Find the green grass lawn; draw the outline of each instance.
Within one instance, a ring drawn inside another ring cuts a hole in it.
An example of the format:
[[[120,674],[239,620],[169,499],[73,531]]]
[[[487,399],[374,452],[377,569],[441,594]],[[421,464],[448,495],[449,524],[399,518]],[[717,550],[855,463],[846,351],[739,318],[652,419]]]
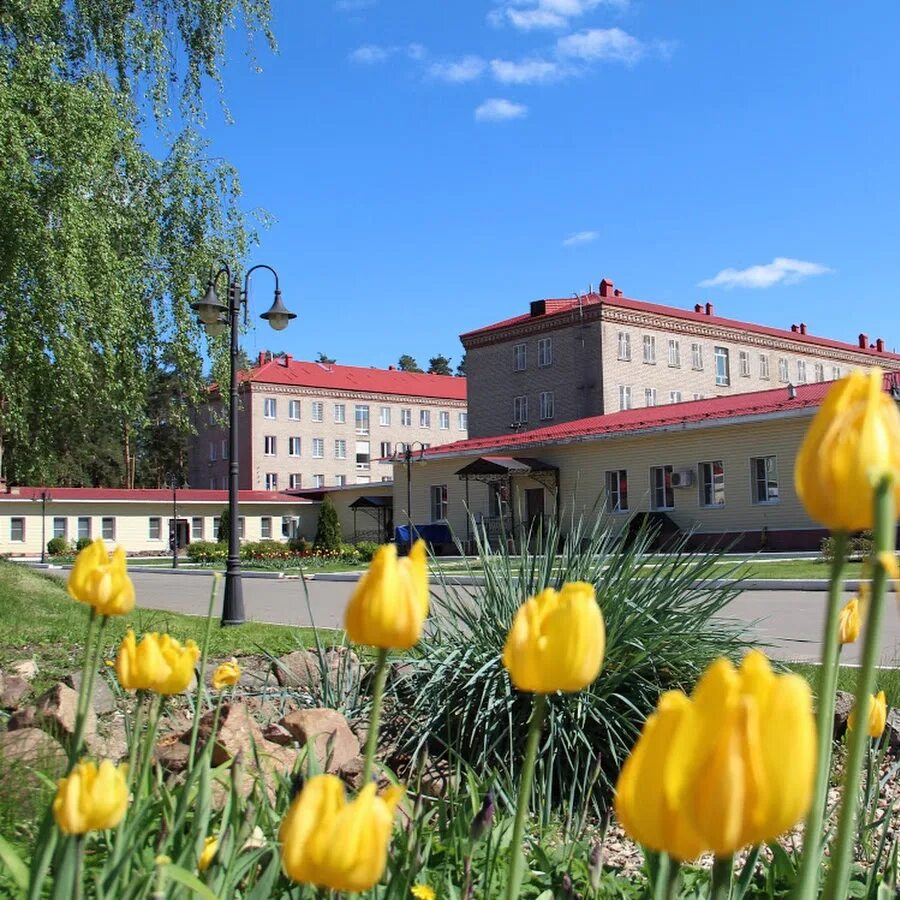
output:
[[[0,670],[17,660],[34,658],[40,671],[34,688],[39,691],[52,684],[65,674],[81,667],[83,641],[90,608],[71,599],[59,579],[21,565],[0,560]],[[216,657],[267,652],[277,654],[285,653],[313,643],[313,629],[255,623],[223,628],[214,621],[210,642],[210,655]],[[125,617],[111,617],[104,629],[104,648],[107,658],[111,658],[129,625],[138,633],[149,630],[170,632],[181,641],[191,638],[201,645],[206,627],[206,618],[163,611],[141,609],[139,596],[135,610]]]
[[[881,669],[876,671],[876,685],[875,692],[884,689],[888,705],[892,707],[900,707],[900,669]],[[858,669],[854,667],[841,667],[838,677],[838,689],[851,693],[855,693]],[[789,668],[805,677],[815,689],[817,683],[820,666],[816,664],[792,663]]]

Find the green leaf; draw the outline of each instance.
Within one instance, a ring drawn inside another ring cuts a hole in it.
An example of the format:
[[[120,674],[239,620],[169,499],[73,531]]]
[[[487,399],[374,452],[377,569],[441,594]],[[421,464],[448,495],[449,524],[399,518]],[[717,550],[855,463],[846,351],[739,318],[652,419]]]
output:
[[[0,835],[0,860],[15,883],[19,890],[23,892],[27,890],[28,882],[28,868],[9,843]]]
[[[172,864],[162,867],[166,877],[190,889],[205,900],[219,900],[213,892],[194,874],[179,866]]]

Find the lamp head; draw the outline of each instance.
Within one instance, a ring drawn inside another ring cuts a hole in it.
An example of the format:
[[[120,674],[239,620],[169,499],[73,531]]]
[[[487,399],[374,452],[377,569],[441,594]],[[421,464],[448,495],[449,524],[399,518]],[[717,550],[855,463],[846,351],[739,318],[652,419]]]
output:
[[[227,313],[227,309],[218,299],[213,282],[210,281],[203,299],[191,304],[191,308],[197,313],[200,320],[204,325],[208,326],[217,322],[221,315]]]
[[[280,289],[276,288],[275,292],[274,301],[269,310],[261,315],[262,319],[267,320],[270,325],[274,330],[279,331],[285,329],[291,319],[296,318],[296,314],[288,310],[282,302]]]
[[[215,322],[205,325],[206,334],[212,337],[218,337],[225,333],[227,326],[227,321],[222,318],[218,318]]]

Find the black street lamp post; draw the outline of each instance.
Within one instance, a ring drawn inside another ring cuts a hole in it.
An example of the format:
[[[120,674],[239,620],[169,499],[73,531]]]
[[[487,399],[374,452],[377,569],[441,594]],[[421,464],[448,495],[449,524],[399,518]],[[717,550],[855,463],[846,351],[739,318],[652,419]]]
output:
[[[409,530],[408,541],[408,547],[412,548],[413,538],[413,524],[411,506],[411,480],[412,462],[416,459],[422,459],[428,446],[422,442],[414,441],[405,443],[402,450],[395,449],[393,456],[394,461],[404,460],[406,466],[407,486],[407,513]]]
[[[296,314],[287,310],[282,303],[277,272],[270,266],[262,264],[251,267],[245,275],[243,291],[227,263],[222,262],[221,267],[214,277],[210,278],[204,298],[191,305],[210,336],[218,336],[230,328],[230,396],[229,419],[229,486],[228,490],[229,528],[229,544],[226,568],[222,626],[244,624],[245,616],[242,592],[239,535],[239,521],[238,408],[239,313],[243,305],[247,323],[248,297],[251,274],[258,269],[265,269],[272,273],[275,279],[274,301],[269,310],[260,316],[275,330],[282,331]],[[227,278],[228,305],[223,304],[216,295],[215,286],[222,274]]]
[[[32,498],[35,501],[41,501],[41,550],[40,563],[44,564],[46,560],[47,541],[46,540],[46,505],[47,501],[52,499],[50,494],[46,489],[42,489],[40,494]]]
[[[178,533],[177,489],[180,485],[180,477],[175,473],[171,473],[169,481],[172,492],[173,513],[172,520],[172,533],[171,537],[172,555],[172,568],[178,568],[178,552],[179,548]]]

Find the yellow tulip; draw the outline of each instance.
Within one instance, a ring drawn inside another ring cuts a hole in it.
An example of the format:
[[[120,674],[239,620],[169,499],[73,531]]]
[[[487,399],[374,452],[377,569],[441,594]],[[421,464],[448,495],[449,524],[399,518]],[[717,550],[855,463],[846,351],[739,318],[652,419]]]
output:
[[[160,694],[169,695],[182,692],[188,687],[194,674],[194,667],[200,655],[199,646],[192,640],[188,640],[184,646],[167,634],[147,633],[137,645],[133,630],[129,629],[120,646],[116,661],[116,671],[120,685],[127,690],[150,690]]]
[[[868,735],[873,738],[880,738],[886,725],[887,709],[885,692],[883,690],[868,700]],[[848,718],[848,728],[854,730],[856,722],[856,711],[854,707]]]
[[[67,776],[59,780],[58,787],[52,806],[54,817],[60,829],[67,835],[80,835],[90,831],[110,829],[118,825],[125,813],[128,801],[128,793],[126,781],[127,765],[114,766],[111,761],[105,760],[97,767],[93,762],[83,761],[77,764]]]
[[[198,868],[200,872],[205,872],[208,868],[217,853],[218,847],[218,838],[215,836],[206,836],[203,848],[198,859]]]
[[[558,691],[577,692],[592,683],[601,671],[605,649],[605,625],[592,585],[581,582],[565,583],[559,593],[550,587],[525,602],[516,613],[505,644],[502,659],[514,685],[519,690],[546,694]]]
[[[369,890],[380,880],[385,868],[393,824],[394,811],[404,792],[400,787],[391,787],[382,796],[377,796],[375,783],[368,783],[354,800],[347,802],[343,782],[336,776],[325,774],[310,778],[290,806],[279,832],[282,862],[285,873],[291,880],[339,891],[357,892]]]
[[[861,627],[861,618],[859,608],[859,599],[855,595],[841,610],[839,616],[839,640],[841,644],[846,644],[855,642],[859,635]]]
[[[67,583],[68,594],[74,599],[92,606],[101,615],[123,615],[134,609],[135,595],[133,584],[127,574],[125,552],[121,547],[117,547],[110,558],[103,541],[99,537],[77,555]]]
[[[424,884],[416,884],[411,889],[411,896],[419,900],[436,900],[436,892],[431,886]]]
[[[621,770],[616,788],[615,809],[617,817],[628,835],[641,844],[658,852],[665,852],[682,861],[694,859],[707,848],[675,804],[680,799],[666,790],[671,760],[669,751],[674,738],[691,709],[691,702],[681,691],[671,691],[661,696],[656,712],[648,717],[638,741]]]
[[[396,548],[393,544],[383,545],[375,554],[369,569],[359,581],[351,597],[345,613],[345,628],[352,642],[386,649],[404,650],[411,648],[419,640],[429,608],[429,591],[425,543],[419,539],[412,547],[408,556],[398,560]]]
[[[214,671],[212,677],[212,685],[215,691],[220,691],[227,686],[234,686],[239,681],[241,674],[241,669],[236,659],[232,658],[230,661],[220,664]]]
[[[896,404],[883,389],[883,376],[880,369],[874,367],[866,374],[856,370],[832,386],[809,428],[798,453],[795,465],[795,488],[809,515],[833,531],[858,531],[873,527],[875,485],[885,475],[894,474],[893,490],[896,504],[900,505],[900,413]]]

